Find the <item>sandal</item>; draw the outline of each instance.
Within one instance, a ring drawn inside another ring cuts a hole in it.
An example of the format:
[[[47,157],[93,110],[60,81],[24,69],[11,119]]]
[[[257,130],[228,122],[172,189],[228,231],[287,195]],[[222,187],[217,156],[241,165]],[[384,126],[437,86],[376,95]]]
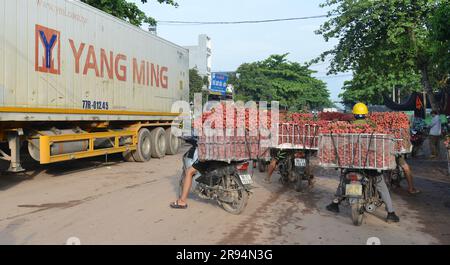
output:
[[[412,191],[408,191],[409,194],[414,195],[421,193],[422,192],[416,189],[415,189],[411,192]]]
[[[175,201],[177,202],[172,202],[170,205],[171,208],[178,209],[187,209],[188,207],[187,203],[186,205],[181,205],[179,204],[179,200]]]
[[[269,184],[273,183],[272,182],[270,179],[266,178],[263,179],[264,183]]]

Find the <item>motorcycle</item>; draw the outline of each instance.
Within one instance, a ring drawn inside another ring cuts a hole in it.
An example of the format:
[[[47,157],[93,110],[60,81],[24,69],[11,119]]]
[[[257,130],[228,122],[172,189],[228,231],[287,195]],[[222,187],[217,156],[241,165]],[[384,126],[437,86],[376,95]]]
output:
[[[270,159],[264,158],[258,158],[256,162],[257,163],[257,167],[259,171],[260,172],[262,173],[267,171],[268,166],[270,162]]]
[[[425,133],[423,130],[415,129],[411,129],[411,132],[410,141],[412,145],[412,150],[411,154],[413,158],[414,157],[418,155],[417,154],[420,148],[423,144],[425,140]]]
[[[202,199],[215,200],[226,211],[232,214],[238,214],[242,213],[246,206],[250,195],[253,181],[251,176],[248,171],[250,165],[249,161],[243,162],[233,162],[229,163],[217,161],[211,161],[205,169],[196,173],[193,178],[193,183],[191,191]],[[185,171],[193,165],[197,161],[198,157],[197,138],[192,137],[188,138],[184,138],[185,142],[192,146],[183,156],[183,168],[179,183],[179,196],[181,196],[184,183]]]
[[[376,181],[378,181],[379,172],[372,170],[348,170],[346,169],[342,171],[341,178],[341,186],[343,189],[344,198],[351,206],[351,211],[352,221],[355,226],[361,226],[365,212],[371,213],[375,212],[377,208],[381,206],[383,202],[379,194],[375,185]]]
[[[310,164],[311,152],[308,150],[303,151],[293,150],[286,150],[287,155],[285,159],[281,160],[279,163],[279,172],[281,176],[280,180],[282,184],[287,185],[293,183],[296,191],[301,192],[307,188],[312,177],[310,173]]]

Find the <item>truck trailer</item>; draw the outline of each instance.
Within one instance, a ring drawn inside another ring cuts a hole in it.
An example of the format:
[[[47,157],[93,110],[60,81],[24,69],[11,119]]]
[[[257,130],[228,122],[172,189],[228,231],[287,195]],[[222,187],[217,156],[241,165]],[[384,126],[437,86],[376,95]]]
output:
[[[173,102],[189,100],[189,57],[188,50],[105,13],[79,1],[63,0],[0,0],[0,146],[0,158],[10,161],[9,172],[23,172],[20,159],[21,150],[27,152],[35,160],[44,164],[122,152],[126,161],[147,162],[151,157],[160,158],[177,153],[181,143],[170,131],[180,113],[172,111]]]

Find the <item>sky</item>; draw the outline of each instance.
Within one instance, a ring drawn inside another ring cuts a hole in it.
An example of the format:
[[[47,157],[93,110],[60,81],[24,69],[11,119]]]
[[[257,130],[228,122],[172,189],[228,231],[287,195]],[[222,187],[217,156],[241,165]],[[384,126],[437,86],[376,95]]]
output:
[[[199,34],[206,34],[212,38],[212,72],[229,71],[235,71],[241,64],[262,60],[273,54],[282,54],[289,53],[288,60],[302,63],[317,57],[323,52],[332,48],[337,44],[337,40],[325,41],[322,36],[314,33],[327,18],[317,18],[315,19],[270,23],[230,25],[204,25],[196,26],[159,24],[157,30],[158,36],[180,45],[196,45]],[[159,21],[175,20],[180,21],[229,21],[258,20],[284,18],[326,15],[328,9],[318,6],[326,0],[194,0],[177,0],[179,7],[159,4],[156,0],[151,0],[144,5],[138,0],[128,0],[136,3],[145,13]],[[339,101],[339,94],[344,81],[351,79],[351,74],[343,73],[336,76],[326,76],[328,63],[320,63],[310,68],[319,72],[313,75],[326,82],[333,101]]]

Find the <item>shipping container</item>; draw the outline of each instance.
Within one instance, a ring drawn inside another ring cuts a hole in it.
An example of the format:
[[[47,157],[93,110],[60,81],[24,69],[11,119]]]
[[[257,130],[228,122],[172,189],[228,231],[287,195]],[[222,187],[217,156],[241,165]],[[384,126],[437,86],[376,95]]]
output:
[[[188,50],[83,3],[79,1],[61,0],[0,0],[0,141],[8,142],[12,153],[2,152],[3,158],[12,160],[11,171],[22,169],[14,157],[19,146],[27,144],[33,157],[43,163],[48,163],[114,152],[141,153],[140,142],[150,139],[153,147],[157,147],[156,141],[166,141],[160,150],[151,150],[153,157],[163,156],[163,152],[172,153],[176,139],[168,135],[170,124],[179,114],[171,110],[174,102],[182,100],[187,101],[189,94],[189,57]],[[147,155],[141,154],[136,157],[132,156],[129,160],[149,160]],[[100,139],[110,139],[107,145]]]

